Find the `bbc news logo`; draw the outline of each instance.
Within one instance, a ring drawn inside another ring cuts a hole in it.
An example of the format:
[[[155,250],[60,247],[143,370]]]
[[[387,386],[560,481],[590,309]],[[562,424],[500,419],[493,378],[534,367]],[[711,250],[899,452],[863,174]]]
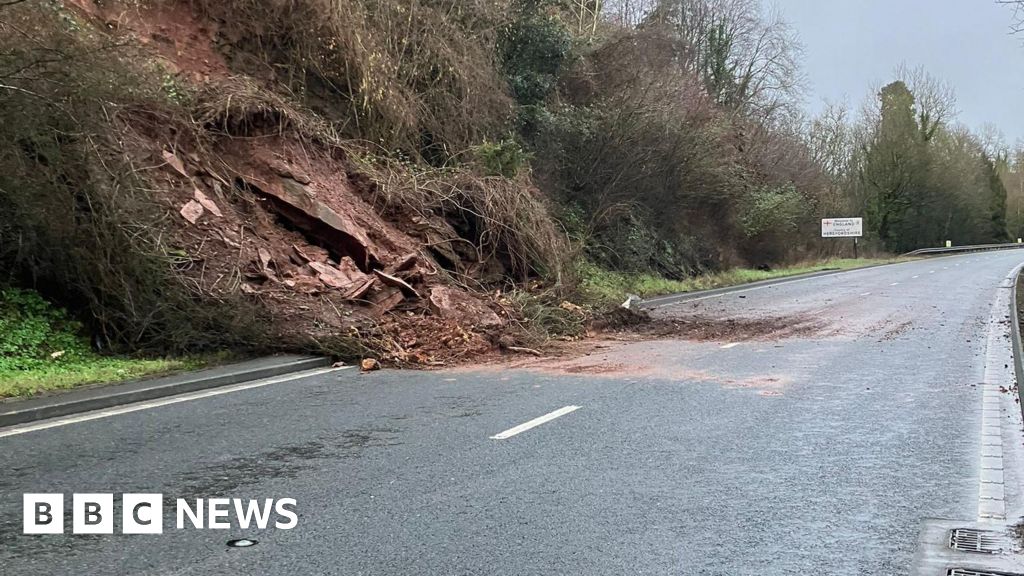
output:
[[[244,500],[236,498],[199,498],[192,501],[179,498],[175,501],[175,526],[177,530],[196,529],[266,528],[271,525],[278,529],[292,529],[297,525],[296,500],[291,498],[254,500]],[[113,493],[74,493],[71,502],[71,534],[114,534],[116,512]],[[164,530],[164,496],[160,494],[142,494],[126,493],[121,495],[120,534],[162,534]],[[23,494],[23,534],[63,534],[65,530],[64,494],[35,494]]]

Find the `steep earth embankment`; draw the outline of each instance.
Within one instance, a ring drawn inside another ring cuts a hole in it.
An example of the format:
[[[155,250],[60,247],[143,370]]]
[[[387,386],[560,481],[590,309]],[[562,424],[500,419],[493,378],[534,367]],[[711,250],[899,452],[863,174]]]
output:
[[[217,23],[201,19],[187,3],[160,3],[144,6],[77,0],[71,3],[81,18],[120,41],[135,43],[166,71],[164,83],[189,95],[195,125],[185,128],[138,112],[129,120],[132,163],[140,167],[167,215],[164,226],[177,271],[194,285],[196,293],[213,297],[240,293],[266,311],[281,341],[315,343],[336,340],[353,343],[352,354],[373,352],[395,362],[434,365],[490,349],[500,340],[496,334],[517,315],[500,293],[482,287],[515,272],[515,255],[489,245],[483,217],[458,199],[457,185],[450,185],[453,198],[436,198],[437,210],[399,199],[379,176],[388,169],[360,163],[359,152],[333,137],[316,117],[292,105],[269,81],[238,73],[227,63],[239,55],[226,54]],[[522,203],[539,205],[532,187],[524,186],[512,195]]]

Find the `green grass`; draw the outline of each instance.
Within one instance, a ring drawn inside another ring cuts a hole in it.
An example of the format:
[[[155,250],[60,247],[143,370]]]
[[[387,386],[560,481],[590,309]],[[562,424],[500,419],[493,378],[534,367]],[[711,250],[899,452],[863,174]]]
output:
[[[651,274],[628,274],[606,270],[587,262],[580,266],[580,291],[583,299],[587,304],[598,305],[619,304],[625,300],[627,294],[634,294],[644,298],[662,295],[697,291],[744,284],[764,280],[834,269],[852,269],[871,265],[901,261],[901,259],[860,258],[856,259],[834,259],[817,262],[800,264],[768,271],[739,268],[696,276],[680,281],[668,279]]]
[[[98,355],[90,346],[83,326],[62,309],[45,300],[35,291],[0,286],[0,398],[31,396],[38,393],[66,389],[82,385],[120,381],[197,368],[226,359],[223,355],[198,356],[170,359],[139,358]]]
[[[88,384],[109,383],[200,368],[208,364],[207,359],[198,357],[174,359],[139,359],[120,357],[110,357],[94,356],[46,366],[39,366],[29,369],[16,369],[0,371],[0,398],[32,396],[39,393],[67,389]]]

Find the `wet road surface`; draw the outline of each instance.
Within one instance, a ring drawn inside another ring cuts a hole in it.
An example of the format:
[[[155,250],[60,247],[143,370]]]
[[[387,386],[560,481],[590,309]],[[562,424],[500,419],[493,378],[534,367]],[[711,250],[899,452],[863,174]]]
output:
[[[1012,382],[1003,280],[1024,258],[1024,253],[1008,251],[918,261],[750,289],[698,300],[654,302],[656,317],[767,320],[803,328],[770,334],[731,330],[723,340],[607,342],[584,357],[435,372],[386,371],[364,375],[343,369],[56,426],[0,430],[0,571],[4,574],[188,574],[489,575],[552,574],[620,575],[905,574],[923,518],[977,519],[987,509],[979,500],[983,423],[1002,435],[1006,517],[1019,513],[1020,416],[1007,393],[994,423],[983,421],[983,382]],[[69,509],[73,492],[164,493],[163,535],[22,536],[21,496],[24,492],[63,493]],[[175,529],[173,498],[296,498],[299,521],[294,529]],[[242,536],[260,541],[250,549],[227,548],[224,542]]]

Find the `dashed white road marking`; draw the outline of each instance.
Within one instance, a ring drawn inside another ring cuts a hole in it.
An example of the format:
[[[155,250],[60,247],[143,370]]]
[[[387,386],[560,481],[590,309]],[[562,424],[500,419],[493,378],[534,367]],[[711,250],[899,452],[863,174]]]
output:
[[[352,368],[352,365],[338,368],[327,368],[305,371],[256,381],[164,398],[156,400],[131,404],[113,408],[89,412],[78,415],[43,421],[37,423],[20,425],[0,430],[0,438],[11,436],[98,419],[195,400],[261,387]]]
[[[933,274],[937,271],[933,270],[931,270],[927,273],[932,274]]]
[[[912,276],[912,279],[917,279],[921,276],[918,275],[914,275],[916,276]]]
[[[580,408],[579,406],[569,405],[524,423],[500,433],[489,438],[496,440],[502,440],[507,439],[550,421],[570,413]]]
[[[891,286],[896,286],[900,284],[899,282],[894,282],[889,285]]]
[[[732,342],[734,343],[732,343],[725,344],[719,347],[722,349],[730,349],[739,345],[741,343],[737,342]]]

